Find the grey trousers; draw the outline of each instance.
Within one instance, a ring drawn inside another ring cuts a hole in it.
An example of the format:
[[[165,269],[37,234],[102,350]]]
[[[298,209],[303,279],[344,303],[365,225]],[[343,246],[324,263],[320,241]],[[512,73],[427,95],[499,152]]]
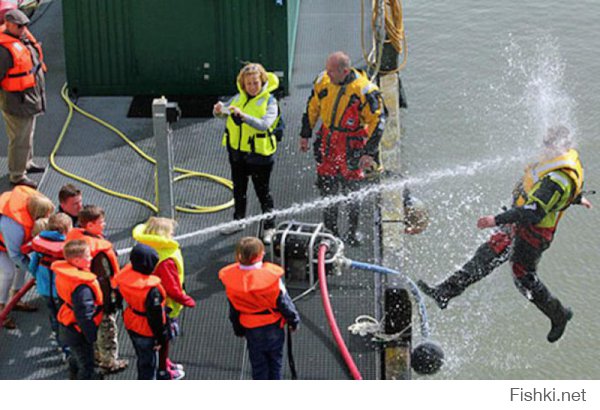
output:
[[[9,178],[11,182],[17,182],[25,178],[27,166],[32,163],[33,155],[33,139],[35,128],[36,116],[14,116],[3,111],[2,113],[5,123],[8,140],[8,162]]]
[[[117,331],[116,313],[111,313],[109,314],[104,314],[98,330],[97,340],[95,344],[95,351],[101,366],[110,367],[113,362],[118,359],[118,338]]]

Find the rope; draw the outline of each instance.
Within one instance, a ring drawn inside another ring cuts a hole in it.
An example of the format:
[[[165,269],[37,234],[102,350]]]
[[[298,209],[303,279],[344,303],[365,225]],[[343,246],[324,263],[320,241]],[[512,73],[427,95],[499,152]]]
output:
[[[72,119],[74,110],[85,117],[105,127],[117,135],[125,142],[141,157],[152,164],[156,166],[156,160],[148,155],[117,128],[105,121],[84,110],[71,101],[68,95],[66,82],[61,89],[61,96],[65,102],[68,108],[68,114],[56,143],[50,155],[50,164],[56,171],[64,175],[94,188],[109,195],[138,203],[150,209],[156,214],[159,208],[153,203],[145,199],[121,192],[115,191],[80,176],[74,174],[60,167],[56,162],[55,157]],[[182,174],[173,179],[174,183],[189,178],[194,177],[205,178],[223,185],[232,190],[233,185],[232,181],[215,175],[174,167],[173,171]],[[187,207],[176,206],[175,209],[180,212],[197,214],[202,213],[218,212],[233,206],[233,198],[231,200],[220,205],[212,206],[208,206],[190,205]],[[157,176],[155,170],[154,174],[155,186],[155,192],[157,192]]]
[[[421,334],[424,339],[430,338],[430,331],[428,318],[424,300],[418,287],[409,277],[398,271],[377,265],[351,260],[349,260],[350,267],[356,269],[365,270],[382,274],[397,275],[406,283],[416,302],[418,307],[421,324]],[[403,329],[400,334],[405,331]]]
[[[292,299],[293,302],[297,302],[299,300],[303,298],[309,294],[314,291],[319,284],[319,280],[316,280],[314,284],[309,288],[303,292]]]
[[[403,21],[403,13],[401,0],[379,0],[373,1],[371,21],[371,27],[374,37],[374,46],[367,56],[364,38],[364,29],[365,11],[364,0],[361,0],[361,42],[363,57],[370,69],[374,70],[373,78],[378,74],[386,75],[398,72],[403,69],[406,65],[408,54],[407,45]],[[402,62],[396,69],[388,71],[380,71],[381,57],[384,43],[391,44],[398,54],[403,56]],[[378,24],[377,22],[383,19],[385,29],[386,39],[377,39],[377,37],[383,37],[379,34]],[[372,56],[377,55],[375,59]]]
[[[367,315],[361,315],[356,318],[354,323],[347,328],[353,334],[363,337],[369,334],[373,335],[372,340],[378,342],[390,342],[398,339],[406,333],[410,329],[410,325],[403,329],[399,332],[394,334],[386,334],[384,329],[383,320],[379,321],[371,316]]]

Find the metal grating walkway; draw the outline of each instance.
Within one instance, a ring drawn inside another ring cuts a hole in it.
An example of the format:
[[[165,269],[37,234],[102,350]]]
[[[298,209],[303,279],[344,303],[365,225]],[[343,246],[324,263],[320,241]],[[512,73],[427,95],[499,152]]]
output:
[[[356,64],[361,66],[360,35],[360,2],[306,0],[301,3],[294,74],[291,95],[280,101],[287,126],[285,139],[280,146],[272,180],[272,189],[277,209],[320,198],[314,186],[315,174],[312,154],[301,154],[297,148],[302,114],[314,77],[322,70],[327,53],[340,49],[348,51]],[[234,336],[227,318],[227,302],[216,272],[223,266],[232,262],[234,245],[241,233],[230,237],[212,234],[190,238],[181,243],[186,265],[186,285],[188,293],[197,300],[197,307],[182,315],[182,336],[171,346],[171,357],[185,366],[187,379],[249,379],[250,373],[242,340]],[[76,114],[57,156],[58,164],[69,171],[119,191],[126,192],[152,200],[152,167],[138,156],[114,134],[88,119]],[[32,291],[27,297],[41,308],[34,314],[13,313],[20,329],[12,331],[0,330],[0,379],[63,379],[67,377],[66,367],[48,341],[49,328],[41,300]],[[296,302],[304,323],[294,335],[294,351],[300,379],[348,379],[349,375],[335,345],[323,313],[319,291]],[[364,379],[378,379],[379,355],[356,336],[351,336],[345,329],[360,314],[374,315],[376,310],[376,282],[372,275],[361,272],[345,272],[342,276],[329,279],[329,288],[338,323]],[[49,112],[40,119],[36,136],[36,152],[40,161],[45,164],[68,111],[58,94],[65,78],[62,50],[60,1],[56,3],[32,29],[48,48],[46,52],[50,59],[48,79]],[[226,177],[230,176],[225,150],[221,146],[222,124],[218,119],[183,119],[175,124],[173,140],[175,162],[177,166]],[[87,186],[83,186],[84,202],[100,205],[106,210],[107,235],[117,249],[133,246],[131,228],[152,215],[148,209],[138,204],[108,196]],[[150,119],[125,118],[131,98],[79,98],[78,105],[119,128],[149,154],[153,155],[152,124]],[[210,182],[192,178],[174,185],[177,203],[218,204],[228,201],[232,195],[228,189]],[[373,230],[374,201],[369,199],[363,203],[362,230],[368,235],[367,246],[346,250],[349,258],[373,263],[377,239]],[[231,220],[232,209],[216,213],[197,215],[178,213],[178,234],[194,231]],[[44,175],[40,190],[55,199],[61,185],[73,181],[50,169]],[[120,332],[121,355],[134,361],[133,349],[125,331]],[[289,217],[299,221],[315,223],[320,221],[321,213],[313,211]],[[137,376],[132,362],[126,371],[109,377],[116,379],[133,379]],[[248,215],[259,214],[259,206],[254,194],[250,192]],[[243,235],[254,235],[258,230],[256,224],[244,230]],[[6,151],[3,145],[0,160],[0,167],[6,168]],[[7,181],[1,180],[3,190],[7,189]]]

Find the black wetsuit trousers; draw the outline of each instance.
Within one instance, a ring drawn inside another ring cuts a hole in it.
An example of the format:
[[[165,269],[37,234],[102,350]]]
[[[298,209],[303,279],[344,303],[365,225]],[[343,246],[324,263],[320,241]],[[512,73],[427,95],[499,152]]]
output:
[[[512,266],[513,278],[515,285],[528,299],[532,299],[543,285],[540,281],[537,274],[537,268],[543,253],[550,245],[551,241],[541,241],[535,246],[518,234],[511,233],[509,227],[505,226],[492,235],[490,239],[479,247],[472,258],[457,271],[443,282],[439,287],[445,297],[452,298],[459,295],[469,286],[490,274],[493,270],[509,260]]]

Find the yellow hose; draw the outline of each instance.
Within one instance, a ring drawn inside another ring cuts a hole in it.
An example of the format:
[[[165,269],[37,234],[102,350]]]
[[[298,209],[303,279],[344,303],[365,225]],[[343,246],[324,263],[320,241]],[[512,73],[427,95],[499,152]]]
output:
[[[151,209],[154,213],[158,213],[158,207],[154,204],[142,198],[109,189],[94,182],[69,172],[57,165],[55,157],[72,119],[74,110],[107,128],[116,134],[123,140],[139,155],[144,159],[156,166],[156,160],[148,155],[118,129],[112,125],[86,111],[79,107],[69,99],[66,82],[61,89],[61,96],[67,105],[68,109],[68,114],[59,136],[57,142],[50,155],[50,164],[56,171],[68,177],[90,186],[109,195],[141,204]],[[173,179],[174,182],[193,177],[205,178],[221,184],[233,191],[233,182],[223,177],[176,167],[172,169],[178,173],[182,174]],[[198,206],[188,207],[176,206],[175,209],[180,212],[189,213],[206,213],[217,212],[233,206],[233,199],[223,204],[214,206]],[[155,192],[158,192],[157,187],[156,169],[154,173],[155,185]]]

